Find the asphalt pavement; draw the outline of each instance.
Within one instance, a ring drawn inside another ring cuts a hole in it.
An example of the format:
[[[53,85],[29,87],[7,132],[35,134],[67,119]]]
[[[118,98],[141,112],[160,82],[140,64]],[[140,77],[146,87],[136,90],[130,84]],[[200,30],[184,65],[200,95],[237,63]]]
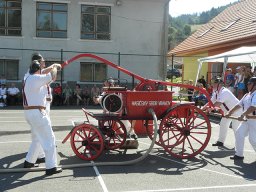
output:
[[[249,143],[247,138],[245,144],[245,158],[243,162],[235,162],[229,159],[234,153],[234,135],[231,129],[228,130],[228,136],[224,147],[214,147],[210,145],[218,139],[219,117],[210,117],[212,128],[212,135],[209,143],[202,153],[191,159],[177,159],[166,153],[164,149],[156,145],[150,153],[144,160],[132,165],[124,166],[89,166],[77,168],[64,169],[62,173],[46,177],[43,172],[4,173],[0,174],[0,191],[23,192],[69,191],[112,192],[125,192],[129,191],[133,192],[138,191],[144,192],[159,191],[178,191],[241,192],[251,192],[256,190],[256,155]],[[31,139],[29,127],[25,120],[22,108],[9,107],[0,109],[0,169],[17,168],[22,168],[26,153],[30,144]],[[60,143],[76,123],[83,123],[85,119],[84,114],[79,107],[56,107],[51,109],[51,116],[53,128],[57,141],[58,161],[60,165],[66,165],[88,163],[76,157],[68,140],[65,144]],[[141,157],[150,146],[151,141],[148,137],[139,136],[139,149],[106,151],[94,162],[121,162],[135,159]],[[97,107],[90,107],[89,111],[96,112],[102,110]]]

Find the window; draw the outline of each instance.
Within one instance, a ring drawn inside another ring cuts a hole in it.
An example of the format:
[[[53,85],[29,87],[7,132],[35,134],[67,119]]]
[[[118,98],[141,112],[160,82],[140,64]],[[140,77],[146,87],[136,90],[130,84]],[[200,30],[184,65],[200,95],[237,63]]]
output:
[[[54,63],[62,63],[59,61],[47,61],[49,60],[45,61],[45,66],[48,67]],[[56,80],[59,81],[61,81],[61,71],[58,71]]]
[[[98,6],[86,5],[82,5],[81,8],[81,39],[103,40],[110,40],[110,22],[111,8],[106,6]]]
[[[0,35],[3,36],[21,36],[21,5],[22,1],[20,0],[0,0]]]
[[[99,63],[81,63],[80,66],[80,81],[104,81],[107,77],[107,66],[103,64]]]
[[[37,37],[54,38],[67,38],[67,4],[56,3],[38,2],[37,5]]]
[[[19,61],[17,60],[1,60],[0,58],[0,75],[4,75],[7,80],[18,80],[19,66]]]
[[[198,36],[196,37],[199,38],[203,36],[213,29],[215,27],[212,27],[206,30]]]
[[[223,28],[222,27],[221,31],[225,31],[235,24],[236,22],[240,20],[240,18],[236,20],[231,22]]]

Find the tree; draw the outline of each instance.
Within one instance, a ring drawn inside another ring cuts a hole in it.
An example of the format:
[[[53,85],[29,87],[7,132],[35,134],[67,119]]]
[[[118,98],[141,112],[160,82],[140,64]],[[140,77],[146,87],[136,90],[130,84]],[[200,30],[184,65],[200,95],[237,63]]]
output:
[[[184,34],[186,37],[190,36],[191,32],[191,26],[187,24],[184,26]]]

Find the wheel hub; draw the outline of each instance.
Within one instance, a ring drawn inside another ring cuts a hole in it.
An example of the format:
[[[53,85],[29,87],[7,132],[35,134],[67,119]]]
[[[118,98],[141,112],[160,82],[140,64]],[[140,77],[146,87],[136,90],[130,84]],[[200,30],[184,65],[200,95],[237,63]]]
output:
[[[185,129],[183,132],[183,133],[185,136],[189,136],[190,134],[190,130],[189,129]]]
[[[88,140],[83,140],[82,143],[83,146],[87,146],[89,144]]]

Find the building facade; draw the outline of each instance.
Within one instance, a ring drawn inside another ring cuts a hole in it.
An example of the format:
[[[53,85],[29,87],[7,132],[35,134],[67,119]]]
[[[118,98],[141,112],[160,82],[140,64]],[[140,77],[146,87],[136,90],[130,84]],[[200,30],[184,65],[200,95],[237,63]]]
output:
[[[14,81],[21,82],[31,62],[31,55],[35,52],[40,52],[48,63],[65,61],[80,53],[93,53],[144,77],[154,79],[164,79],[166,67],[165,55],[167,50],[168,1],[166,0],[71,0],[0,0],[0,74],[5,76],[8,82]],[[120,74],[115,70],[97,61],[90,58],[82,58],[77,60],[65,67],[59,80],[68,81],[73,81],[91,84],[98,83],[110,76],[115,77],[126,78],[125,74]]]

